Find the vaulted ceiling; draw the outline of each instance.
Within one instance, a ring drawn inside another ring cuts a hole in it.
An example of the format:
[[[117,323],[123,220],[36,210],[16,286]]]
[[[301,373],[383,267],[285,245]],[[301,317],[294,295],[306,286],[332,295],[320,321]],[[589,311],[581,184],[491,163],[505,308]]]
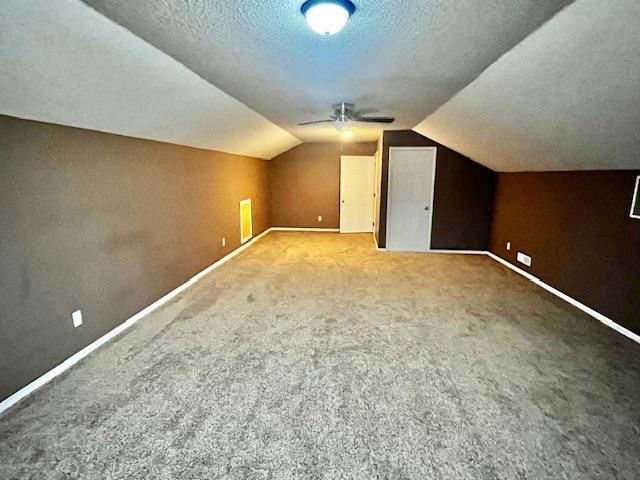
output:
[[[414,129],[452,148],[497,171],[587,170],[592,169],[640,169],[640,0],[579,0],[564,10],[493,64],[474,81]]]
[[[243,1],[217,0],[86,0],[89,4],[176,59],[209,81],[305,141],[336,140],[337,132],[331,125],[298,127],[299,122],[327,118],[334,103],[351,102],[363,108],[398,117],[393,129],[411,129],[476,77],[488,66],[533,31],[566,4],[568,0],[366,0],[356,1],[357,9],[346,28],[339,35],[327,37],[317,35],[308,28],[300,11],[301,0]],[[359,131],[359,139],[376,140],[380,127]]]
[[[200,77],[169,56],[77,0],[3,0],[0,24],[0,113],[17,117],[233,153],[269,158],[298,144],[298,139]]]
[[[128,135],[269,158],[303,141],[338,141],[338,132],[330,125],[299,127],[297,123],[328,117],[332,104],[345,101],[377,114],[396,116],[397,122],[385,128],[417,130],[497,171],[611,168],[640,168],[640,116],[640,37],[640,1],[631,0],[354,0],[358,8],[343,33],[321,38],[309,30],[299,9],[303,0],[277,0],[258,2],[223,0],[5,0],[0,21],[0,61],[11,74],[0,77],[0,113]],[[356,126],[356,140],[373,140],[379,136],[381,126]]]

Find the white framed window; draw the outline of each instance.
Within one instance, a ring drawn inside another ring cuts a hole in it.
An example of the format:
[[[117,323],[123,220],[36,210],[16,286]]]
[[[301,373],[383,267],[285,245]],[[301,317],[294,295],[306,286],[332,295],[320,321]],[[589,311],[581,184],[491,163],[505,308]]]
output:
[[[240,228],[241,244],[245,243],[253,237],[252,224],[252,215],[251,198],[240,201]]]
[[[630,217],[636,219],[640,219],[640,196],[639,192],[640,186],[640,175],[636,179],[635,188],[633,198],[630,215]]]

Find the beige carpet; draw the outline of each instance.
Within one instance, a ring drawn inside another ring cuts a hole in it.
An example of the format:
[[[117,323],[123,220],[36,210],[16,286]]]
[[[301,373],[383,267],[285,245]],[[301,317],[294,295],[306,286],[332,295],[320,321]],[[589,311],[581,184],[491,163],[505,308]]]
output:
[[[64,375],[0,417],[0,478],[5,479],[355,479],[637,479],[640,471],[640,347],[486,257],[379,253],[368,235],[273,233],[82,362]]]

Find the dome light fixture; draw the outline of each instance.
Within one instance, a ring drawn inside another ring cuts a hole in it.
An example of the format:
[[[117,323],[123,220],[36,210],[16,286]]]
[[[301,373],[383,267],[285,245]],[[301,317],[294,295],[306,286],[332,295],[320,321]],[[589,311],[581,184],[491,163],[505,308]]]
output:
[[[351,0],[308,0],[301,6],[301,12],[305,17],[308,25],[312,30],[321,35],[333,35],[341,31],[345,26],[350,17],[355,11],[356,7]]]

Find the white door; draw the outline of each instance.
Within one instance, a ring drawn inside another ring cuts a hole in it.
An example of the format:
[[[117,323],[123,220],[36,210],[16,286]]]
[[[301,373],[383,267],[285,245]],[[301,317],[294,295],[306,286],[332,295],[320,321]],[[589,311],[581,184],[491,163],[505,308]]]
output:
[[[341,156],[340,203],[340,233],[350,233],[373,232],[374,193],[375,171],[375,156]]]
[[[391,250],[420,252],[430,250],[436,158],[436,149],[432,147],[411,148],[407,147],[391,147],[389,161],[388,217],[387,226],[387,248]]]

